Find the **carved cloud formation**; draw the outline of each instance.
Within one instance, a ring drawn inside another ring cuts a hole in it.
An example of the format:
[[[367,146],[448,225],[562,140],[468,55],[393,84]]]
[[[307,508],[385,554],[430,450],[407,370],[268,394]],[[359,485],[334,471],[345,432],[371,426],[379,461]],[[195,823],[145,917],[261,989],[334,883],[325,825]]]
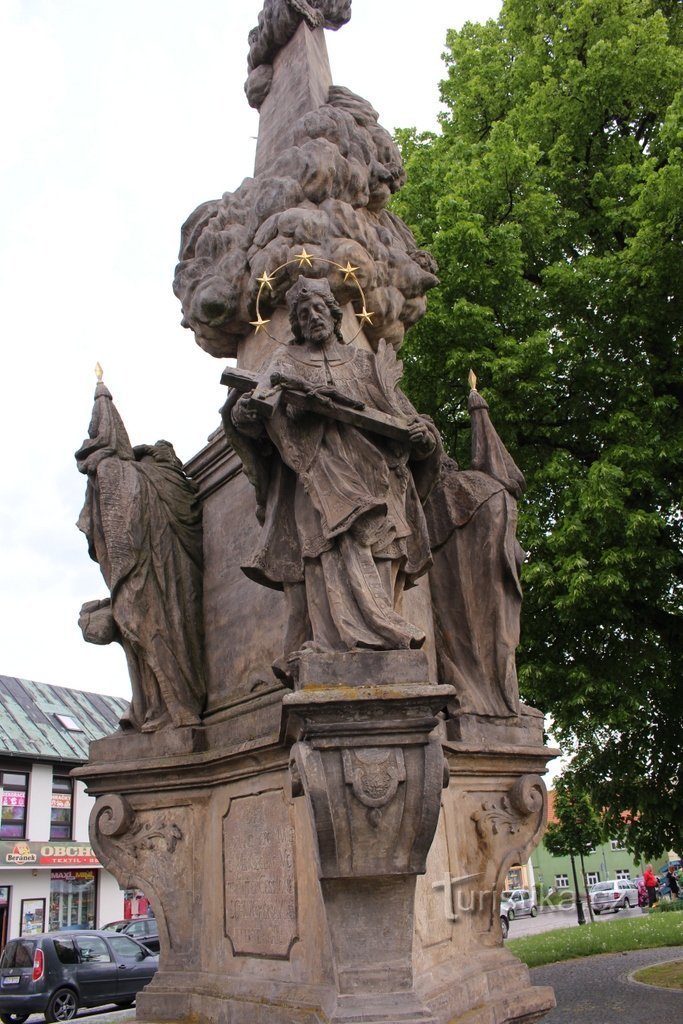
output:
[[[326,276],[340,305],[351,301],[360,313],[359,292],[353,282],[323,260],[355,267],[366,298],[366,308],[375,315],[365,331],[373,346],[383,337],[398,350],[406,330],[424,314],[427,290],[437,283],[434,260],[418,248],[406,224],[384,208],[391,194],[400,188],[405,178],[400,154],[389,133],[379,125],[377,112],[363,99],[342,87],[331,87],[327,104],[303,116],[296,125],[294,142],[263,175],[247,180],[234,192],[199,206],[183,225],[174,289],[183,306],[183,325],[193,329],[198,344],[215,357],[235,356],[238,342],[252,330],[258,286],[257,278],[294,258],[304,248],[316,258],[306,274]],[[261,314],[283,303],[283,295],[299,272],[295,266],[277,276],[273,293],[261,299]]]

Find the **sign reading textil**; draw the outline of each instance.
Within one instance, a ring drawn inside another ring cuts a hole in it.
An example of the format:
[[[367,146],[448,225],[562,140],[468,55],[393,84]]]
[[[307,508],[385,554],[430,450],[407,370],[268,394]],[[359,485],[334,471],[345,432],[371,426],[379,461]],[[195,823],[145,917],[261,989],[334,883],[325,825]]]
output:
[[[0,842],[0,866],[16,866],[85,865],[100,866],[90,844],[86,843],[79,844],[73,843],[41,843],[19,840],[12,842]]]

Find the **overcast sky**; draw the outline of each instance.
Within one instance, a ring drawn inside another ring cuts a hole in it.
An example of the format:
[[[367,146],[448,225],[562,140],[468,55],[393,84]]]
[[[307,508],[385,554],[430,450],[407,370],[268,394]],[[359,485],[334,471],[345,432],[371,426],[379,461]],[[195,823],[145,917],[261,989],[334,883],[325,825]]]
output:
[[[0,440],[4,483],[0,517],[0,673],[123,696],[130,694],[122,650],[84,644],[76,621],[82,601],[107,594],[97,565],[88,559],[85,539],[74,526],[83,500],[86,479],[77,472],[73,454],[88,430],[98,359],[134,444],[169,438],[183,460],[197,452],[213,429],[225,394],[219,383],[222,364],[196,347],[192,334],[180,327],[180,308],[171,288],[181,223],[197,205],[235,188],[252,172],[258,118],[243,98],[248,31],[256,21],[263,0],[0,0],[0,92],[3,108],[0,154],[0,294],[3,364],[0,380]],[[334,80],[372,101],[385,127],[435,128],[446,28],[497,15],[500,0],[355,0],[351,23],[327,38]]]

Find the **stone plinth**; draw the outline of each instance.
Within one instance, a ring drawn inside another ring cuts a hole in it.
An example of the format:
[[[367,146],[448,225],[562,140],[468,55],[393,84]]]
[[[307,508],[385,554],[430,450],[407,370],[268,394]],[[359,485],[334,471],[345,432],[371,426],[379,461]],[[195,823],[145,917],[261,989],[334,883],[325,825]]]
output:
[[[333,671],[322,656],[313,656],[303,672],[303,687],[264,706],[277,713],[280,737],[245,739],[245,723],[259,716],[254,706],[246,716],[220,717],[178,735],[174,747],[163,742],[164,734],[116,736],[93,745],[90,763],[79,773],[96,799],[90,834],[98,855],[123,886],[140,886],[150,897],[160,926],[160,972],[137,1001],[140,1020],[216,1022],[220,1024],[355,1024],[372,1021],[388,1024],[486,1024],[537,1020],[553,1003],[552,991],[531,986],[527,969],[502,947],[496,894],[511,863],[525,860],[540,835],[545,821],[545,789],[539,776],[550,753],[542,747],[542,719],[531,713],[520,716],[514,740],[490,749],[500,730],[496,723],[477,723],[442,721],[441,710],[451,696],[449,688],[429,685],[424,654],[412,652],[389,683],[394,655],[350,654]],[[334,685],[322,686],[327,671]],[[373,670],[380,681],[369,686]]]

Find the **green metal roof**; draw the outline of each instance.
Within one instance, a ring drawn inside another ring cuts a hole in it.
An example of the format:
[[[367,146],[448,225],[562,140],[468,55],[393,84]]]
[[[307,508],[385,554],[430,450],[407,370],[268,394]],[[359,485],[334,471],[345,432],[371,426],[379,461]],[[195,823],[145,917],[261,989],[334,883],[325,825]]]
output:
[[[43,760],[82,763],[87,760],[90,741],[101,738],[116,731],[121,716],[129,703],[124,699],[0,675],[0,756],[21,757]],[[68,719],[80,727],[77,731],[67,727]],[[67,725],[57,715],[66,716]]]

